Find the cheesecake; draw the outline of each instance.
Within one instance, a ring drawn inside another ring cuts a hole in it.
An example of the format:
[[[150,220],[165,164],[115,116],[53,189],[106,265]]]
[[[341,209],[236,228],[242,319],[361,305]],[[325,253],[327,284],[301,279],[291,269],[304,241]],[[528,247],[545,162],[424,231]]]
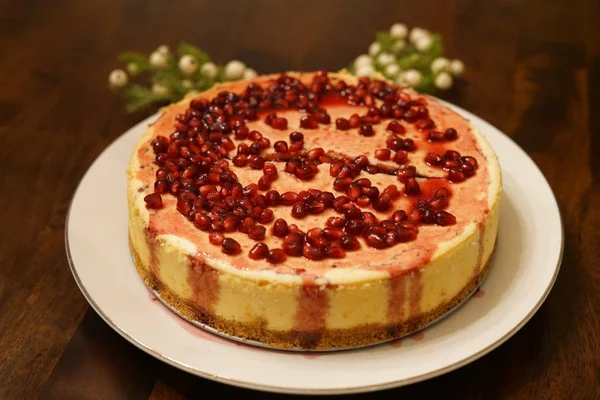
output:
[[[501,189],[501,172],[495,152],[474,125],[435,99],[381,79],[358,78],[348,74],[321,71],[284,73],[219,84],[202,93],[194,93],[164,108],[138,141],[127,168],[129,243],[135,266],[145,284],[182,315],[228,336],[255,341],[274,348],[327,350],[351,348],[392,340],[417,331],[460,304],[475,290],[487,272],[496,243]]]

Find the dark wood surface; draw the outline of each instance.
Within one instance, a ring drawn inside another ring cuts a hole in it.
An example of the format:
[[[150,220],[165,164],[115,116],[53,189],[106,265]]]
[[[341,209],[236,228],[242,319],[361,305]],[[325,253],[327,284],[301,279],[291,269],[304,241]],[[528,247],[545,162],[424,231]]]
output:
[[[98,154],[124,131],[143,118],[145,114],[127,115],[120,100],[106,89],[107,72],[118,66],[115,54],[128,49],[149,52],[162,43],[173,45],[183,39],[199,45],[217,60],[242,59],[260,71],[338,69],[367,48],[375,33],[398,21],[442,32],[448,54],[466,61],[466,83],[443,96],[494,124],[526,150],[544,172],[559,202],[564,221],[566,243],[562,268],[554,289],[538,313],[518,334],[492,353],[456,371],[420,384],[354,398],[422,399],[437,396],[465,399],[593,399],[600,398],[600,4],[597,0],[535,1],[496,0],[401,1],[296,0],[292,1],[132,1],[78,0],[0,1],[0,205],[0,399],[166,399],[207,398],[234,395],[249,398],[276,398],[280,396],[238,389],[191,376],[158,361],[129,344],[103,322],[88,305],[71,276],[64,250],[64,223],[69,201],[81,177]]]

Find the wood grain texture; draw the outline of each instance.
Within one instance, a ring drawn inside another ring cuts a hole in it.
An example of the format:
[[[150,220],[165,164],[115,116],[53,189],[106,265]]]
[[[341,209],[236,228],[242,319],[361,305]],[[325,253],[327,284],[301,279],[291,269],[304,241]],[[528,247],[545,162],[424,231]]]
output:
[[[350,398],[383,399],[416,399],[438,396],[465,399],[600,399],[600,148],[600,4],[597,0],[545,1],[486,0],[408,1],[312,0],[196,1],[8,0],[0,1],[0,181],[4,193],[0,198],[1,237],[0,266],[0,399],[194,399],[208,392],[250,398],[275,398],[279,396],[235,388],[197,378],[159,362],[135,348],[108,327],[88,306],[70,274],[64,251],[64,222],[69,202],[80,178],[100,151],[145,114],[127,115],[120,100],[106,89],[106,74],[117,65],[116,54],[125,50],[151,51],[162,42],[173,45],[182,40],[195,43],[221,62],[237,57],[263,73],[287,70],[338,69],[367,48],[375,32],[400,21],[442,32],[448,55],[462,58],[467,66],[466,82],[443,97],[473,112],[501,129],[527,151],[545,174],[558,199],[564,221],[566,244],[562,269],[553,291],[538,313],[516,336],[487,356],[452,373],[408,387]]]

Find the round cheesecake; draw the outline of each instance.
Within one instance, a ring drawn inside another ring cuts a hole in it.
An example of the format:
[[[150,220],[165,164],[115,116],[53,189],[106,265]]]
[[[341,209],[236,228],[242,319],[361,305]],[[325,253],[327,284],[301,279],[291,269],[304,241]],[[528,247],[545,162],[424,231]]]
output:
[[[147,285],[182,314],[227,335],[253,340],[278,348],[331,349],[363,346],[397,338],[422,328],[465,300],[486,274],[496,241],[501,189],[500,167],[492,148],[471,123],[436,100],[388,82],[320,71],[313,73],[287,73],[222,84],[164,108],[139,141],[127,169],[130,246],[137,270]]]

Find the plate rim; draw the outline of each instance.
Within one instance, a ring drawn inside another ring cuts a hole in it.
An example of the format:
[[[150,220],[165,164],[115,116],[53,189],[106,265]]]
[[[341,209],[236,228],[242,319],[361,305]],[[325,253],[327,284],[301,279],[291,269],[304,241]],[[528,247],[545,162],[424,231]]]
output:
[[[435,99],[453,108],[464,116],[474,117],[493,128],[512,144],[528,159],[539,174],[548,188],[557,211],[560,230],[560,249],[556,265],[552,276],[543,294],[522,320],[514,326],[502,337],[477,352],[454,363],[411,378],[407,378],[369,385],[358,386],[349,388],[320,388],[286,387],[258,383],[251,383],[241,380],[204,372],[191,367],[168,356],[142,343],[113,321],[95,301],[83,284],[75,266],[71,253],[69,242],[69,222],[74,201],[85,178],[101,157],[120,141],[127,133],[141,125],[147,124],[160,115],[160,111],[140,121],[118,136],[98,154],[79,180],[71,198],[65,220],[64,240],[67,259],[71,272],[78,287],[88,303],[101,318],[118,334],[136,347],[157,359],[183,371],[203,378],[230,385],[247,389],[258,390],[276,393],[314,395],[325,395],[363,393],[394,388],[412,384],[433,378],[447,373],[462,367],[478,359],[502,345],[522,328],[540,308],[548,296],[555,283],[561,268],[564,252],[564,225],[560,206],[552,189],[546,177],[539,167],[527,153],[509,136],[492,124],[459,106],[437,98]]]

